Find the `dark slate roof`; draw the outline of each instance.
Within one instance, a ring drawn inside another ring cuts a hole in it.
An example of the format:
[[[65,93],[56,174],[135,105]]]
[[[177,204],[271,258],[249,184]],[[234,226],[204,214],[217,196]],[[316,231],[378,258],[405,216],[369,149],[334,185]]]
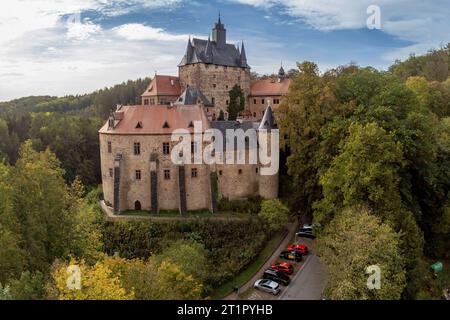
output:
[[[180,66],[197,63],[207,63],[226,66],[237,67],[243,67],[250,68],[248,67],[244,49],[242,57],[238,49],[232,44],[226,44],[222,47],[218,49],[216,42],[210,40],[206,40],[194,38],[192,41],[189,39],[185,55],[179,65]]]
[[[229,129],[234,129],[232,130],[240,129],[244,130],[244,132],[252,128],[256,130],[257,128],[257,123],[250,121],[214,121],[210,123],[210,127],[214,129],[217,129],[221,131],[223,136],[223,147],[225,150],[227,141],[226,134],[226,130]],[[235,137],[235,144],[234,142],[235,150],[237,145],[236,140],[237,140]]]
[[[176,101],[174,104],[179,105],[196,105],[199,98],[202,102],[204,106],[212,106],[212,104],[200,90],[190,87],[188,87],[181,95]]]
[[[274,115],[273,117],[272,107],[269,105],[266,109],[264,113],[263,119],[261,121],[258,129],[271,129],[275,128]]]

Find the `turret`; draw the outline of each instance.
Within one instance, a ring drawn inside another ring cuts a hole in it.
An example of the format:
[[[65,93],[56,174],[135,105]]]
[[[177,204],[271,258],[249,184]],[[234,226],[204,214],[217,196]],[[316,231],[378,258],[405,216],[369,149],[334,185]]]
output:
[[[240,63],[241,67],[246,68],[247,66],[247,60],[245,50],[244,43],[242,40],[242,45],[240,55]]]
[[[219,15],[218,22],[217,22],[212,30],[212,41],[217,43],[216,44],[217,48],[221,49],[221,48],[225,47],[226,43],[226,30],[224,26],[225,25],[221,23],[220,12]]]
[[[272,141],[272,135],[278,133],[275,125],[272,108],[269,104],[266,109],[262,120],[258,128],[258,139],[259,143],[258,149],[267,146],[267,156],[270,156],[271,160],[270,164],[263,164],[260,158],[259,163],[260,167],[258,184],[259,194],[263,199],[272,199],[278,197],[278,193],[279,175],[278,171],[279,159],[279,148],[278,144],[272,145],[272,142],[279,142],[277,141]],[[272,174],[267,174],[266,170],[271,167],[277,170]],[[274,160],[277,163],[272,163]]]
[[[213,61],[213,57],[212,46],[210,39],[210,37],[208,37],[208,39],[205,50],[205,62],[210,63],[214,62]]]
[[[284,80],[286,76],[283,66],[281,64],[281,66],[278,73],[278,82],[280,82]]]

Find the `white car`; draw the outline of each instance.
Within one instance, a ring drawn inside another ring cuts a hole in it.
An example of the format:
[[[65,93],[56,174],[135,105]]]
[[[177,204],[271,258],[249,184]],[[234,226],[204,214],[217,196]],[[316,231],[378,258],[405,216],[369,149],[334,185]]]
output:
[[[271,280],[267,279],[260,279],[255,282],[254,287],[256,289],[276,295],[279,294],[280,290],[281,290],[279,284]]]
[[[309,223],[308,224],[304,224],[303,227],[304,230],[312,230],[314,227],[319,228],[321,227],[321,224],[317,224]]]

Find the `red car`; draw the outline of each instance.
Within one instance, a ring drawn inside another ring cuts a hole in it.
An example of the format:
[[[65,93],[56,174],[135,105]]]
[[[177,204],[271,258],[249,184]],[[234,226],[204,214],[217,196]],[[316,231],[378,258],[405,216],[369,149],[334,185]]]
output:
[[[290,263],[284,262],[278,262],[272,264],[271,268],[287,274],[290,275],[294,272],[294,268]]]
[[[289,244],[287,248],[288,251],[294,251],[303,255],[307,255],[308,253],[308,247],[304,245],[298,244]]]

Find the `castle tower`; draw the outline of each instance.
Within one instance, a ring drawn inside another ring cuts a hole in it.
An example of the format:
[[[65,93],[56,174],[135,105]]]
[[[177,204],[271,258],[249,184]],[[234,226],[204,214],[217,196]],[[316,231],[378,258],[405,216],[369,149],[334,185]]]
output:
[[[220,12],[219,14],[218,22],[217,22],[212,30],[212,41],[216,43],[217,48],[221,49],[225,47],[226,43],[226,30],[224,26],[221,22]]]
[[[275,156],[279,158],[279,151],[278,146],[272,146],[271,139],[273,130],[276,130],[272,108],[269,103],[266,109],[262,120],[258,128],[258,133],[261,149],[261,145],[267,145],[268,151],[268,155],[272,155],[275,151],[276,152]],[[268,175],[264,174],[263,167],[270,167],[270,163],[265,165],[260,162],[259,177],[258,188],[259,194],[262,198],[267,199],[273,199],[278,197],[279,174],[278,171],[274,174]]]

